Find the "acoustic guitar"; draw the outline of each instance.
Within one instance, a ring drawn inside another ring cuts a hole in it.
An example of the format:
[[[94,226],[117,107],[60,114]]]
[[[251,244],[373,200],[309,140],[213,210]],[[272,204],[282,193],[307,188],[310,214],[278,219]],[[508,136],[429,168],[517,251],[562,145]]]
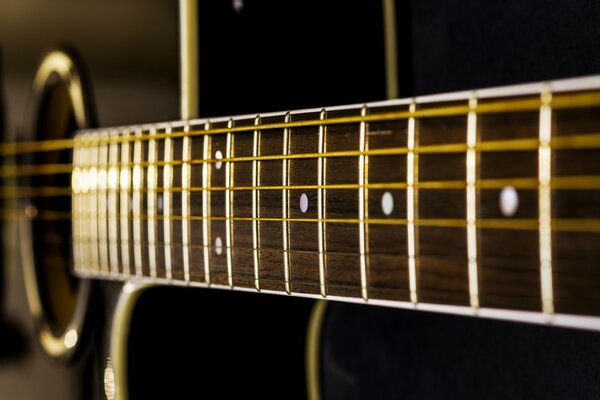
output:
[[[312,398],[370,398],[593,397],[598,394],[600,299],[600,76],[566,77],[550,69],[550,76],[527,75],[533,83],[508,85],[510,77],[494,87],[438,85],[440,95],[415,86],[419,56],[403,39],[421,12],[432,12],[427,6],[389,1],[353,5],[340,2],[288,5],[236,1],[220,5],[184,0],[165,8],[178,13],[179,61],[180,115],[161,121],[124,119],[118,124],[97,123],[94,69],[86,70],[85,50],[62,45],[44,52],[33,79],[28,132],[15,132],[8,121],[0,148],[4,245],[4,291],[13,293],[2,307],[1,398]],[[17,308],[20,284],[26,289]]]

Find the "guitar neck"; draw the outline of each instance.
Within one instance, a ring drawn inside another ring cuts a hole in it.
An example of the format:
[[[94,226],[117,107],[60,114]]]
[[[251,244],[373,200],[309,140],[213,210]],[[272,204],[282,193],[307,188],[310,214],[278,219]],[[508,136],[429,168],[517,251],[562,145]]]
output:
[[[600,310],[600,207],[600,77],[579,79],[341,107],[123,127],[79,132],[73,145],[72,210],[75,271],[79,276],[127,280],[134,278],[155,281],[298,295],[443,311],[597,327]]]

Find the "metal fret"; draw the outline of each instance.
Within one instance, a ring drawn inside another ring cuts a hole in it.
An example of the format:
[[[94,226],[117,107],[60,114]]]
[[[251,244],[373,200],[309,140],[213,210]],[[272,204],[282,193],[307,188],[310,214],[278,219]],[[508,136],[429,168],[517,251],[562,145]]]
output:
[[[325,206],[326,191],[324,187],[326,183],[326,158],[322,157],[318,157],[318,185],[320,186],[317,192],[318,212],[318,239],[319,261],[319,268],[320,290],[322,297],[327,297],[326,282],[327,273],[326,256],[326,245],[325,241],[326,235],[325,231],[326,227],[324,220],[326,215]],[[318,138],[319,142],[318,149],[319,154],[322,154],[326,152],[326,125],[319,125],[319,131]],[[320,120],[325,120],[327,114],[324,108],[320,113]]]
[[[88,208],[89,224],[88,228],[90,244],[90,264],[93,270],[100,272],[99,254],[98,235],[98,201],[97,197],[98,187],[98,172],[99,148],[98,146],[90,146],[89,153],[90,167],[88,170],[89,185],[88,198]],[[100,135],[96,133],[91,137],[91,141],[98,140]]]
[[[156,128],[152,127],[149,132],[150,138],[148,142],[148,151],[147,184],[147,209],[148,251],[150,275],[152,277],[157,277],[156,254],[156,236],[157,190],[157,145],[155,137],[156,135]]]
[[[538,168],[539,174],[538,202],[539,210],[539,244],[541,291],[542,309],[545,315],[550,315],[554,313],[553,285],[552,274],[552,239],[551,216],[551,151],[550,140],[551,142],[552,116],[551,104],[552,98],[552,94],[549,88],[545,88],[542,92],[541,97],[542,104],[540,108],[539,123],[539,143],[538,160],[539,164]]]
[[[98,236],[99,256],[100,270],[104,272],[109,272],[108,241],[107,212],[107,191],[108,187],[107,183],[108,165],[108,144],[99,145],[98,153],[97,172],[97,210],[96,214],[97,218]],[[109,136],[107,132],[101,132],[101,140]]]
[[[74,139],[73,162],[72,182],[71,185],[73,194],[72,199],[72,225],[74,248],[73,254],[74,262],[74,270],[82,272],[85,268],[85,260],[83,236],[84,231],[82,218],[83,208],[82,204],[83,190],[83,173],[82,169],[83,163],[83,150],[81,140],[77,135]]]
[[[283,247],[285,291],[289,294],[291,293],[290,253],[289,255],[290,247],[289,222],[285,219],[289,219],[290,215],[289,210],[290,203],[288,186],[290,186],[289,167],[290,163],[290,159],[282,159],[282,186],[284,187],[282,190],[282,216],[284,220],[282,223]],[[283,135],[283,155],[286,156],[290,153],[290,128],[284,128]],[[285,122],[288,123],[291,121],[291,114],[288,112],[285,116]]]
[[[173,158],[172,139],[168,136],[164,140],[164,160],[165,164],[163,168],[163,227],[164,245],[165,269],[166,279],[172,279],[172,256],[171,252],[172,230],[171,218],[172,210],[172,195],[171,191],[173,179],[172,174],[172,165],[170,164]],[[169,125],[166,129],[167,136],[171,134],[171,128]]]
[[[477,176],[477,154],[476,150],[477,140],[477,115],[476,113],[477,101],[476,97],[472,97],[469,102],[470,111],[468,115],[467,128],[467,140],[466,169],[466,206],[467,226],[466,230],[467,236],[468,269],[470,305],[475,309],[479,308],[478,268],[477,253],[477,230],[476,226],[477,204],[476,206],[477,198],[476,184]]]
[[[233,288],[233,267],[232,263],[233,227],[232,213],[233,207],[233,192],[231,188],[233,185],[233,179],[234,165],[231,161],[227,161],[225,165],[225,181],[226,186],[225,195],[225,216],[227,220],[225,225],[226,239],[226,247],[227,267],[228,285]],[[228,132],[226,142],[226,159],[232,159],[234,152],[234,138],[232,132]],[[227,124],[228,128],[233,128],[233,120],[230,119]]]
[[[119,143],[115,140],[110,142],[109,151],[109,159],[108,174],[107,178],[108,182],[108,239],[109,261],[111,274],[119,274],[118,239],[118,199],[119,177],[119,168],[118,164],[119,160]],[[110,133],[110,138],[117,138],[119,135],[116,130]]]
[[[416,124],[414,116],[416,107],[413,102],[409,108],[411,116],[408,120],[408,138],[407,147],[408,147],[407,160],[407,234],[409,281],[410,299],[413,304],[416,304],[418,300],[417,294],[416,269],[416,235],[415,228],[416,200],[416,191],[415,184],[417,180],[417,175],[418,157],[415,153],[416,131]]]
[[[211,164],[205,161],[211,159],[211,139],[210,135],[204,136],[203,151],[203,159],[204,163],[202,165],[203,176],[202,183],[203,188],[202,195],[202,213],[203,219],[202,223],[203,229],[203,239],[205,283],[209,286],[211,284],[210,273],[210,244],[209,240],[210,236],[210,224],[209,220],[210,216],[210,192],[208,189],[210,186],[210,180]],[[205,130],[210,130],[210,123],[206,121]]]
[[[191,158],[191,141],[189,136],[184,136],[182,143],[182,168],[181,172],[182,196],[182,242],[184,278],[185,282],[190,282],[190,250],[189,246],[190,240],[190,222],[189,218],[191,214],[190,207],[191,166],[189,162]],[[189,126],[187,123],[184,128],[184,132],[189,132]]]
[[[361,296],[366,302],[368,299],[368,284],[367,280],[368,268],[368,223],[365,221],[368,217],[368,190],[366,186],[368,183],[368,155],[363,154],[368,150],[367,123],[363,121],[360,124],[360,140],[359,149],[361,153],[359,157],[359,169],[358,173],[359,177],[359,208],[358,212],[359,216],[359,242],[360,264]],[[363,106],[361,110],[361,116],[366,116],[367,112],[367,107]]]
[[[234,282],[236,289],[354,301],[483,316],[501,316],[554,324],[562,320],[577,325],[583,315],[598,314],[593,267],[597,257],[592,239],[600,230],[600,219],[592,210],[600,178],[594,157],[600,148],[596,108],[600,105],[598,76],[593,91],[583,84],[573,87],[553,83],[552,92],[539,84],[494,92],[481,91],[409,100],[334,108],[269,115],[232,117],[236,127],[224,117],[202,130],[205,120],[173,123],[173,132],[165,132],[168,123],[155,124],[156,134],[149,134],[150,125],[140,126],[139,135],[119,129],[118,139],[111,129],[78,132],[73,145],[73,165],[7,166],[0,172],[22,176],[72,172],[72,220],[61,210],[42,209],[34,218],[72,223],[75,276],[127,280],[128,270],[139,272],[147,282],[165,283],[164,276],[172,275],[172,284],[205,286],[204,279],[221,289]],[[14,195],[47,198],[66,195],[65,188],[50,186],[14,189]],[[147,245],[155,234],[157,279],[150,279]],[[162,273],[162,263],[171,260],[173,274]],[[146,192],[156,196],[147,213]],[[63,144],[50,141],[39,152]],[[213,277],[203,278],[202,261]],[[170,139],[163,152],[161,139]],[[148,165],[149,184],[144,183]],[[227,261],[224,246],[231,255]]]
[[[255,286],[256,290],[260,291],[260,239],[260,221],[257,220],[260,218],[260,202],[259,193],[256,187],[260,186],[260,163],[257,159],[252,162],[252,184],[254,188],[252,190],[252,216],[254,219],[252,222],[253,248],[254,276]],[[259,130],[255,130],[253,140],[253,157],[258,157],[260,154],[260,137],[261,133]],[[260,125],[260,116],[255,117],[255,125]]]
[[[119,184],[120,184],[120,229],[121,251],[121,255],[122,275],[130,275],[131,266],[130,268],[129,231],[129,225],[130,203],[129,193],[131,184],[129,163],[130,161],[130,146],[128,138],[130,137],[130,132],[126,130],[122,133],[122,137],[125,139],[121,144],[121,164]]]
[[[143,153],[142,136],[142,131],[139,127],[135,132],[135,138],[133,152],[133,160],[134,164],[133,169],[132,183],[133,187],[132,202],[133,239],[134,247],[134,252],[135,272],[137,276],[142,276],[142,264],[143,262],[142,253],[142,191],[144,178],[142,166],[141,167]]]
[[[81,161],[81,172],[82,170],[81,189],[82,193],[81,198],[81,209],[82,213],[80,217],[81,221],[81,227],[82,231],[81,238],[83,245],[82,251],[84,268],[88,270],[93,270],[91,232],[90,228],[92,215],[91,212],[92,208],[90,203],[91,181],[90,176],[91,171],[90,162],[93,149],[88,144],[92,136],[87,136],[83,135],[81,139],[82,150]]]

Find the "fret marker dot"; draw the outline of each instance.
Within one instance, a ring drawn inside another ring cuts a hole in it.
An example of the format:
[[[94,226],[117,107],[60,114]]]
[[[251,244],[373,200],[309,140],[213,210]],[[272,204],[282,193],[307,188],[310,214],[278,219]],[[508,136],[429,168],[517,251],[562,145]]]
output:
[[[511,186],[507,186],[502,189],[500,194],[499,203],[502,214],[506,217],[512,217],[516,212],[518,208],[519,204],[519,199],[518,194],[515,188]]]
[[[301,213],[306,213],[306,212],[308,208],[308,198],[306,194],[307,193],[302,193],[301,197],[300,195],[300,200],[299,204],[300,206],[300,210],[303,212]]]
[[[234,11],[238,13],[238,14],[241,13],[242,10],[244,6],[243,0],[233,0],[232,4],[233,6]]]
[[[220,160],[223,158],[223,155],[221,151],[219,150],[217,150],[215,154],[215,159]],[[216,161],[215,164],[215,166],[217,170],[221,169],[222,165],[222,161]]]
[[[158,213],[162,214],[163,212],[163,197],[162,193],[158,193],[157,196],[157,209]]]
[[[220,237],[216,237],[214,245],[216,254],[221,256],[223,249],[222,239]]]
[[[389,192],[385,192],[382,197],[381,200],[381,205],[383,213],[387,216],[391,215],[393,211],[394,207],[394,202],[393,195]]]

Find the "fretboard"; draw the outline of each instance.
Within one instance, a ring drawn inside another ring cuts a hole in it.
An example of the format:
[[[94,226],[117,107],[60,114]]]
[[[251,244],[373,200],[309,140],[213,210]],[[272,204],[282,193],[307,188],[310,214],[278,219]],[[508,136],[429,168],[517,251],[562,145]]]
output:
[[[112,279],[148,279],[156,282],[206,286],[364,302],[444,311],[599,327],[600,301],[600,77],[588,78],[341,107],[120,127],[78,133],[73,154],[72,204],[75,271],[80,275]]]

